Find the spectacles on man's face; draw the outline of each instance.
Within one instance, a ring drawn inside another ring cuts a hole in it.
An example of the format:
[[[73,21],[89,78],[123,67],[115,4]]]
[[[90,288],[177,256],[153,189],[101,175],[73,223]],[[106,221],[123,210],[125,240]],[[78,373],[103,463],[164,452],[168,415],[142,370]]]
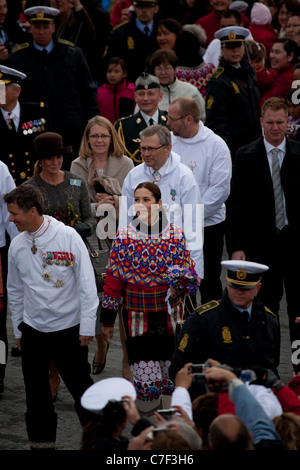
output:
[[[110,138],[112,136],[110,135],[104,134],[98,135],[100,134],[91,134],[90,133],[89,138],[93,140],[103,139],[101,140],[106,140]]]
[[[176,118],[173,119],[168,116],[170,115],[167,115],[167,120],[171,122],[171,123],[184,119],[186,117],[188,116],[186,115]]]
[[[153,153],[159,149],[163,147],[165,147],[165,145],[161,145],[161,146],[154,148],[156,147],[140,147],[141,154],[142,153],[144,153],[148,151],[148,152],[152,154]]]

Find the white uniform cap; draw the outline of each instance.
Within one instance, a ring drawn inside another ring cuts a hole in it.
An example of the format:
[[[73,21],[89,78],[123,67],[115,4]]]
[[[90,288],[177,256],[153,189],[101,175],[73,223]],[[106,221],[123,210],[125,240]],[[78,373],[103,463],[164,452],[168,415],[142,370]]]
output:
[[[261,279],[261,274],[270,268],[266,265],[254,262],[247,261],[241,260],[229,260],[227,261],[222,261],[221,263],[227,270],[227,274],[226,279],[229,285],[232,287],[244,289],[250,289],[256,287],[260,283]]]
[[[26,74],[12,68],[7,67],[2,65],[0,65],[0,80],[4,82],[5,84],[14,83],[18,83],[27,77]]]
[[[136,397],[136,392],[134,386],[127,380],[123,378],[116,377],[104,379],[95,383],[86,390],[81,398],[81,405],[86,409],[93,412],[99,412],[108,404],[109,400],[114,400],[121,401],[123,396],[131,396],[135,401]]]
[[[60,10],[57,9],[52,7],[40,6],[33,6],[35,7],[31,7],[24,10],[24,14],[28,19],[29,22],[53,22],[55,17],[60,14]]]

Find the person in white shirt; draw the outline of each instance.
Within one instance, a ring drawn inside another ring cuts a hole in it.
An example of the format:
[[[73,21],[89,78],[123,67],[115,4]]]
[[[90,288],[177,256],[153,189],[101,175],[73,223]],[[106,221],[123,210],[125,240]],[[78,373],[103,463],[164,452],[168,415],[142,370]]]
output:
[[[0,161],[0,261],[1,259],[0,268],[0,354],[0,394],[4,394],[4,381],[6,365],[8,354],[8,344],[6,323],[7,315],[7,292],[6,288],[7,266],[7,252],[9,239],[13,239],[19,232],[15,225],[9,221],[9,213],[3,199],[4,195],[15,188],[15,184],[6,164]],[[7,238],[7,234],[10,236]]]
[[[134,202],[134,190],[139,183],[148,181],[157,183],[161,191],[163,204],[167,212],[168,218],[183,229],[188,243],[188,248],[195,263],[195,269],[202,280],[204,273],[202,242],[203,220],[203,206],[198,185],[190,169],[180,162],[180,156],[172,151],[171,136],[169,129],[165,126],[157,125],[152,125],[143,130],[140,134],[141,142],[141,153],[145,162],[130,170],[123,183],[119,225],[119,229],[127,227],[133,215],[132,209]]]
[[[55,447],[57,419],[52,400],[49,379],[49,367],[53,360],[65,384],[75,401],[75,408],[82,426],[90,420],[90,415],[81,407],[80,400],[83,393],[93,382],[88,361],[88,344],[93,340],[97,308],[99,303],[92,265],[85,245],[79,234],[72,228],[49,216],[43,215],[43,200],[39,189],[29,184],[19,186],[4,196],[11,219],[21,233],[11,242],[8,254],[8,274],[7,289],[16,344],[22,351],[22,367],[25,385],[27,410],[25,415],[27,432],[31,449],[51,449]]]
[[[230,151],[224,140],[209,129],[200,121],[201,114],[199,106],[193,98],[187,97],[183,97],[175,99],[170,105],[167,124],[172,132],[172,148],[181,158],[181,163],[191,169],[198,184],[204,206],[204,244],[203,248],[204,258],[204,277],[200,286],[201,300],[202,304],[213,300],[217,300],[222,297],[221,266],[220,262],[222,258],[224,241],[226,212],[225,201],[229,197],[232,166]]]

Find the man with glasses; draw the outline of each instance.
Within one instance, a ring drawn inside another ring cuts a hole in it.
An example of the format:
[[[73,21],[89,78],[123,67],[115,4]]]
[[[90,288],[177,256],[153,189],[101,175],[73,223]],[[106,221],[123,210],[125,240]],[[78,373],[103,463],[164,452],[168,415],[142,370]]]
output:
[[[147,59],[154,51],[158,49],[158,45],[156,39],[158,21],[157,14],[159,9],[158,0],[138,0],[133,2],[134,11],[132,13],[130,21],[122,23],[113,29],[108,37],[107,48],[105,55],[106,60],[116,56],[124,59],[127,65],[128,75],[128,81],[134,82],[141,73],[145,70],[147,63]]]
[[[140,132],[141,146],[141,151],[144,161],[129,172],[123,183],[119,225],[119,229],[127,227],[132,217],[132,210],[134,203],[134,190],[140,182],[155,182],[160,188],[162,195],[162,201],[170,221],[183,228],[188,244],[188,248],[195,263],[195,269],[202,280],[204,272],[203,265],[202,235],[203,227],[203,207],[199,187],[190,169],[180,162],[180,156],[172,151],[171,134],[167,127],[160,125],[152,125]]]
[[[183,96],[174,100],[169,108],[167,125],[171,131],[173,150],[180,155],[182,163],[191,169],[199,186],[204,206],[204,278],[200,284],[201,304],[211,301],[220,299],[222,295],[221,268],[225,230],[225,223],[226,211],[225,202],[229,196],[232,164],[229,149],[223,139],[201,123],[200,118],[200,108],[196,101],[190,97]]]
[[[157,77],[144,73],[135,82],[136,91],[135,92],[135,99],[139,109],[137,112],[132,115],[124,117],[116,121],[115,126],[119,136],[125,148],[125,152],[133,161],[136,166],[144,161],[140,149],[140,132],[150,125],[157,124],[166,125],[167,121],[167,112],[159,109],[159,103],[162,99],[162,95],[160,83]]]

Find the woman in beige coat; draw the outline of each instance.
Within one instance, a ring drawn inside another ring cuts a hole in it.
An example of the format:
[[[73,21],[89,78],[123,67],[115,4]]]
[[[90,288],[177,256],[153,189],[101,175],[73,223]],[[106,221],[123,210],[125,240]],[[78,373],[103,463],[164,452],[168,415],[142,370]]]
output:
[[[104,117],[99,116],[95,116],[88,123],[84,132],[79,152],[79,157],[74,160],[71,165],[71,171],[86,181],[91,204],[92,214],[97,220],[97,231],[98,239],[89,239],[90,244],[95,248],[95,243],[100,244],[103,249],[108,240],[109,245],[115,236],[118,222],[119,202],[119,197],[121,194],[123,182],[128,173],[134,166],[133,161],[128,157],[124,155],[124,148],[112,123]],[[96,328],[97,349],[93,361],[93,374],[100,374],[104,369],[106,361],[107,345],[102,336],[101,332],[102,326],[98,317],[97,319]],[[128,378],[127,366],[130,371],[126,356],[123,356],[123,373],[124,377]],[[123,345],[122,331],[122,326],[120,323],[121,339]],[[101,220],[105,221],[102,228]],[[109,229],[104,232],[105,227]],[[100,313],[100,306],[98,310]]]

